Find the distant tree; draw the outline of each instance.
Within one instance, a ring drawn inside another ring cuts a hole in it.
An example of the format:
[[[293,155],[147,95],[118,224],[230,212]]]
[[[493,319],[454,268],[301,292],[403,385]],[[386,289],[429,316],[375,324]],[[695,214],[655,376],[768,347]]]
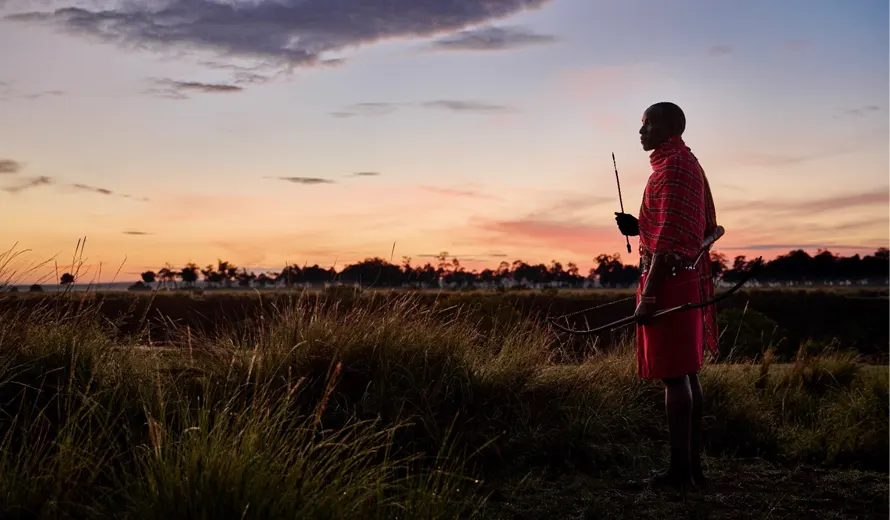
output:
[[[296,283],[301,283],[303,281],[303,273],[301,268],[296,265],[288,265],[276,276],[276,282],[280,283],[286,287],[290,287]]]
[[[162,284],[165,288],[170,285],[176,286],[176,277],[180,275],[173,266],[168,263],[162,268],[158,272],[157,277],[160,278]]]
[[[623,265],[620,272],[621,274],[619,283],[624,287],[628,287],[638,283],[641,272],[638,266],[634,265]]]
[[[510,278],[512,275],[511,268],[511,264],[505,261],[501,261],[495,275],[496,280],[500,282],[502,280]]]
[[[719,278],[728,268],[728,260],[724,254],[713,251],[711,251],[709,255],[712,278]]]
[[[193,263],[190,263],[186,265],[186,267],[182,268],[180,272],[180,276],[184,284],[189,287],[193,287],[197,281],[199,273],[199,269],[197,265]]]
[[[574,263],[570,262],[567,264],[566,273],[567,279],[570,284],[574,286],[582,282],[584,278],[580,273],[578,266]]]
[[[248,273],[246,269],[242,269],[242,271],[237,274],[236,277],[239,287],[249,288],[251,284],[257,277],[253,272]]]
[[[303,281],[315,284],[317,284],[334,281],[337,273],[333,268],[327,269],[322,268],[316,265],[306,267],[301,270]]]
[[[624,283],[626,276],[619,252],[611,255],[605,254],[600,254],[594,259],[596,266],[592,271],[597,277],[602,287],[608,287],[615,288]]]
[[[340,280],[347,283],[356,283],[366,287],[371,285],[384,286],[395,286],[401,283],[403,279],[403,273],[399,266],[392,264],[385,260],[377,257],[372,258],[368,258],[361,262],[345,266],[339,274]]]
[[[809,254],[802,250],[798,249],[790,252],[784,255],[780,255],[767,264],[762,276],[765,280],[775,282],[787,282],[798,283],[812,280],[812,271],[810,267],[812,264],[812,258]]]
[[[414,270],[411,264],[412,258],[407,256],[403,256],[402,259],[401,269],[403,273],[403,283],[408,282],[414,281]]]
[[[838,257],[827,250],[820,249],[812,259],[812,264],[809,269],[810,273],[810,279],[824,283],[836,279],[838,274],[837,269],[839,264]]]
[[[74,283],[75,281],[75,277],[71,274],[66,272],[61,276],[60,280],[60,284],[63,285],[69,285]]]
[[[549,282],[556,282],[561,284],[567,282],[566,272],[565,272],[561,263],[556,260],[551,260],[551,264],[549,268],[547,273]]]
[[[34,284],[29,287],[29,292],[43,292],[43,289],[41,285],[37,284]]]
[[[414,269],[413,273],[417,282],[426,285],[431,285],[436,284],[439,278],[440,274],[438,269],[434,267],[428,262],[423,267]]]
[[[882,247],[875,251],[874,255],[867,255],[862,259],[861,270],[861,276],[867,283],[878,284],[884,284],[888,278],[888,270],[890,270],[890,251],[886,248]]]
[[[141,273],[141,281],[148,285],[155,283],[157,276],[155,272],[151,271],[148,271]]]
[[[204,280],[207,285],[211,287],[215,287],[222,283],[225,278],[225,274],[217,270],[216,265],[208,264],[205,268],[201,270],[201,274],[204,276]]]
[[[494,270],[488,269],[484,269],[479,273],[477,279],[481,282],[486,284],[490,284],[494,283],[496,274]]]
[[[724,271],[722,279],[730,283],[736,283],[740,280],[742,275],[746,270],[748,266],[748,262],[745,255],[739,255],[734,258],[732,266],[730,269]]]
[[[274,283],[274,278],[270,277],[265,273],[262,273],[255,278],[255,283],[258,287],[263,288]]]
[[[229,262],[225,262],[220,260],[218,263],[218,272],[223,276],[223,280],[226,286],[227,287],[231,287],[233,282],[238,278],[238,274],[239,272],[237,267]]]
[[[438,279],[444,279],[447,274],[450,273],[452,267],[451,263],[447,259],[448,255],[448,251],[442,251],[436,256],[437,261],[437,265],[436,272],[437,270]]]
[[[391,287],[409,284],[428,287],[442,281],[457,287],[473,287],[479,283],[499,285],[508,280],[521,284],[539,285],[553,282],[575,286],[586,280],[598,280],[602,287],[628,287],[637,283],[640,273],[637,265],[624,265],[619,253],[597,255],[587,277],[582,276],[576,263],[567,263],[565,269],[560,261],[553,260],[548,264],[530,264],[518,259],[510,263],[502,260],[496,269],[469,270],[456,258],[444,251],[435,257],[435,264],[429,262],[419,267],[412,266],[410,257],[404,256],[400,265],[375,257],[344,266],[339,273],[332,268],[323,268],[317,265],[309,266],[288,265],[275,275],[264,273],[258,276],[223,260],[200,269],[191,262],[178,273],[168,266],[158,272],[155,279],[164,280],[179,276],[186,285],[193,286],[200,273],[210,287],[236,282],[243,287],[280,284],[287,287],[304,283],[316,285],[337,280],[369,286]],[[752,280],[763,283],[830,283],[841,280],[856,283],[887,284],[890,271],[890,250],[880,247],[873,255],[844,257],[821,249],[813,257],[802,250],[793,250],[770,261],[750,261],[743,255],[735,256],[730,267],[724,254],[712,251],[709,255],[713,275],[734,284],[751,269],[758,270]]]

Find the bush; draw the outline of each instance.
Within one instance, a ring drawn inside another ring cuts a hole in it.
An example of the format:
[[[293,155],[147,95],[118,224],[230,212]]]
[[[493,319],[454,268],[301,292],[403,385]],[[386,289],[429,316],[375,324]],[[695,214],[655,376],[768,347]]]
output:
[[[784,344],[786,333],[776,322],[758,311],[745,307],[740,309],[734,308],[723,310],[718,313],[718,329],[720,333],[719,345],[721,357],[732,359],[750,360],[760,358],[765,348],[780,347]]]

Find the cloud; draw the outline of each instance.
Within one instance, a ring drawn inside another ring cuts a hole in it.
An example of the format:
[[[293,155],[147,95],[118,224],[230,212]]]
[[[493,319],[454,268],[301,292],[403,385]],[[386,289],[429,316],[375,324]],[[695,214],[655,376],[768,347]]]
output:
[[[18,97],[22,99],[37,99],[47,97],[57,97],[62,96],[66,93],[61,90],[46,90],[37,92],[29,93],[21,93]]]
[[[147,202],[150,200],[144,197],[139,197],[128,194],[124,194],[116,193],[110,189],[79,183],[71,183],[63,185],[64,186],[69,187],[79,191],[82,191],[99,194],[105,196],[111,196],[115,195],[120,198],[131,199]]]
[[[709,50],[709,54],[712,56],[724,56],[732,54],[733,50],[731,46],[725,45],[713,45]]]
[[[564,197],[540,209],[531,212],[525,216],[523,220],[530,221],[565,221],[570,220],[575,221],[579,219],[579,213],[592,207],[610,203],[617,203],[617,192],[614,196],[597,196],[581,195]]]
[[[559,40],[556,36],[539,34],[522,27],[497,27],[487,26],[476,29],[461,31],[454,35],[440,38],[432,42],[432,47],[439,50],[495,51],[508,50],[530,46],[555,43]]]
[[[381,174],[380,172],[370,171],[365,171],[361,172],[356,172],[351,175],[351,176],[356,177],[371,177],[380,176]]]
[[[14,174],[19,172],[23,169],[24,165],[20,162],[9,159],[0,159],[0,174]]]
[[[270,179],[272,179],[284,181],[297,184],[311,185],[324,184],[331,184],[335,183],[335,181],[328,179],[313,177],[275,177]]]
[[[485,243],[497,247],[509,247],[546,255],[555,254],[594,255],[602,252],[603,244],[614,244],[616,252],[624,250],[624,239],[614,225],[613,213],[598,210],[602,215],[584,215],[592,208],[606,204],[617,204],[616,197],[571,195],[560,194],[540,207],[519,217],[496,219],[474,217],[470,219],[469,240],[473,243]],[[590,224],[593,219],[603,223]]]
[[[862,149],[864,145],[863,141],[842,144],[832,143],[817,147],[811,151],[804,153],[777,153],[745,152],[733,158],[733,162],[740,165],[747,165],[765,168],[775,168],[791,166],[803,163],[816,161],[822,159],[844,155],[856,152]]]
[[[834,116],[835,119],[851,118],[857,118],[876,113],[883,109],[877,105],[869,105],[855,108],[839,109],[839,113]]]
[[[420,107],[429,109],[446,110],[454,112],[492,114],[516,113],[516,108],[505,105],[488,103],[470,100],[433,100],[416,104],[406,103],[378,102],[366,102],[349,105],[338,111],[331,112],[330,115],[337,118],[347,118],[359,116],[379,116],[391,114],[401,107]]]
[[[349,105],[342,110],[330,113],[331,116],[339,118],[345,118],[359,116],[377,116],[389,114],[393,112],[398,108],[399,104],[395,103],[381,102],[363,102]]]
[[[2,188],[2,190],[12,194],[14,194],[34,188],[47,185],[53,184],[54,182],[52,178],[45,176],[38,176],[30,179],[22,183],[12,186]]]
[[[70,184],[70,187],[74,188],[79,190],[92,192],[104,195],[111,195],[114,193],[108,189],[95,187],[83,184],[76,183],[74,184]]]
[[[496,113],[511,112],[515,110],[513,107],[497,104],[492,104],[474,101],[446,100],[438,100],[421,103],[423,107],[433,109],[442,109],[457,112],[492,113]]]
[[[812,243],[763,243],[761,244],[749,244],[718,248],[715,245],[715,250],[735,251],[740,250],[745,251],[750,250],[754,251],[771,250],[782,250],[782,254],[792,250],[816,250],[820,249],[835,250],[867,250],[874,246],[864,245],[836,244]]]
[[[604,243],[614,242],[616,252],[624,249],[624,240],[615,226],[594,225],[578,222],[549,221],[521,218],[519,219],[491,220],[475,220],[475,228],[483,235],[478,238],[499,245],[510,245],[518,248],[568,252],[583,255],[593,255],[603,251],[596,251]]]
[[[449,261],[453,258],[457,258],[462,263],[484,261],[488,259],[499,258],[505,258],[510,256],[504,253],[479,253],[477,254],[446,252],[446,256]],[[441,253],[420,253],[412,256],[423,259],[435,259],[441,256]]]
[[[270,72],[271,67],[267,64],[263,63],[247,66],[211,60],[201,61],[198,64],[215,70],[223,70],[232,72],[232,82],[237,85],[248,85],[263,84],[285,75],[289,75],[291,71],[287,70],[276,72]]]
[[[24,91],[19,89],[9,82],[0,82],[0,100],[34,100],[42,98],[63,96],[65,92],[61,90],[48,90]]]
[[[828,211],[852,208],[871,205],[886,206],[890,203],[890,187],[886,187],[876,191],[870,191],[852,194],[842,194],[818,199],[806,200],[789,200],[773,199],[759,200],[754,204],[748,201],[735,203],[725,204],[719,211],[732,212],[749,212],[753,210],[768,212],[775,215],[782,214],[792,214],[811,215]]]
[[[266,83],[272,79],[270,76],[260,74],[251,72],[236,72],[234,75],[234,82],[236,85],[257,84],[261,84]]]
[[[159,86],[155,88],[148,89],[147,93],[171,99],[188,99],[188,93],[220,94],[221,93],[235,93],[243,91],[243,86],[221,83],[208,83],[192,81],[180,81],[168,79],[157,79],[151,81]]]
[[[327,64],[326,54],[380,41],[401,38],[426,38],[439,36],[508,17],[521,12],[540,8],[553,0],[466,0],[440,1],[344,0],[335,2],[328,0],[291,0],[235,2],[221,2],[206,0],[168,0],[164,2],[122,2],[95,9],[80,8],[71,0],[67,7],[49,11],[35,11],[8,15],[7,19],[25,23],[47,23],[77,34],[124,46],[160,50],[204,50],[229,58],[260,58],[285,66],[310,66]]]
[[[444,188],[429,186],[420,186],[421,190],[440,195],[461,198],[475,198],[482,199],[499,200],[500,197],[471,190]]]
[[[132,230],[128,231],[123,231],[122,233],[126,235],[137,236],[144,236],[153,234],[149,232],[148,232]]]
[[[116,195],[113,191],[109,189],[87,185],[80,183],[67,183],[61,184],[56,180],[51,177],[45,176],[37,176],[29,179],[21,183],[15,185],[2,188],[2,191],[12,194],[16,194],[28,190],[42,186],[53,185],[70,188],[77,191],[84,191],[109,196]],[[150,199],[143,197],[138,197],[127,194],[117,194],[118,197],[143,201],[146,202]]]

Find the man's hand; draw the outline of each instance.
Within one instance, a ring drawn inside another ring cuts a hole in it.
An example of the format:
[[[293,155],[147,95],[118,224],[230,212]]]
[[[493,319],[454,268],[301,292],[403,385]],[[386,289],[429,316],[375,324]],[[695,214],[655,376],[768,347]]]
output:
[[[641,300],[637,306],[634,315],[637,319],[640,325],[647,325],[651,323],[651,318],[656,310],[655,303],[644,300]]]
[[[622,234],[628,236],[639,236],[639,226],[637,218],[629,214],[619,212],[615,212],[617,224]]]

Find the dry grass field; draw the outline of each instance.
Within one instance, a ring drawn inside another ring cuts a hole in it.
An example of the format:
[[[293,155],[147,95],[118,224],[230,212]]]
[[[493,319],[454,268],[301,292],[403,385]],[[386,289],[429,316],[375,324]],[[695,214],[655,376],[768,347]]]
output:
[[[553,332],[532,320],[503,320],[481,328],[471,313],[445,313],[422,304],[415,295],[402,295],[381,305],[371,298],[348,305],[270,304],[249,321],[202,330],[169,322],[165,347],[152,347],[139,332],[123,335],[92,300],[62,307],[49,296],[39,306],[7,301],[0,316],[0,518],[484,518],[879,518],[887,516],[888,407],[887,366],[864,365],[856,355],[843,351],[803,352],[790,363],[772,363],[768,355],[757,363],[710,364],[704,369],[706,462],[713,486],[684,495],[649,491],[641,479],[665,461],[667,437],[660,386],[636,379],[631,352],[624,346],[590,358],[558,352]]]

